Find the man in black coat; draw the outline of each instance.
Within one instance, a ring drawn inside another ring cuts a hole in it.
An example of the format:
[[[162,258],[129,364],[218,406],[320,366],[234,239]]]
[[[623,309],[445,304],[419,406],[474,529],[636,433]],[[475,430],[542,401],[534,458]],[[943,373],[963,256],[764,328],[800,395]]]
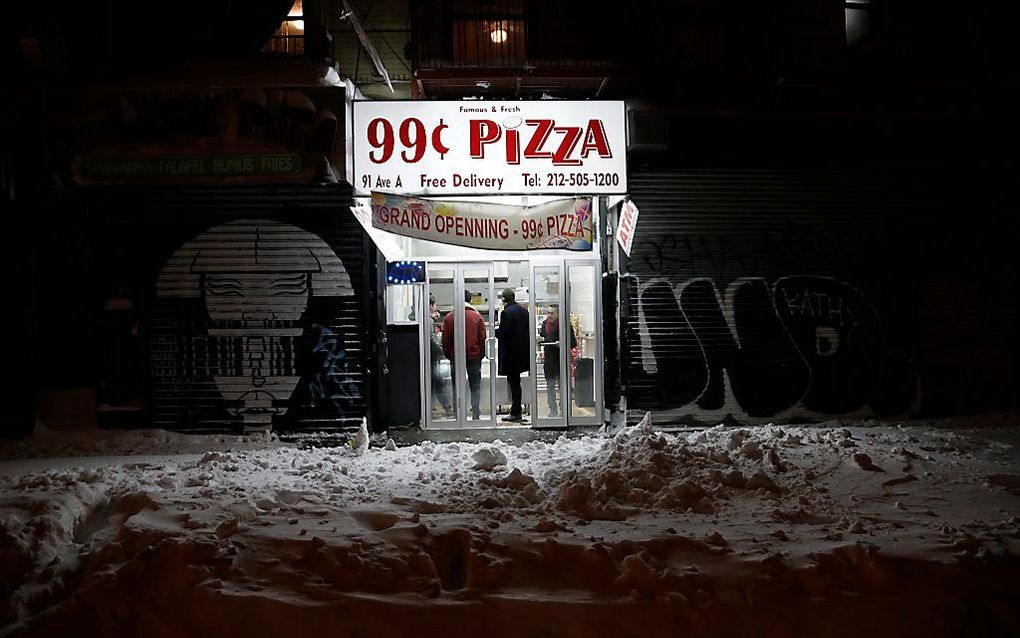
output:
[[[510,415],[501,418],[504,422],[523,422],[521,400],[522,393],[520,375],[530,370],[530,347],[529,320],[527,310],[516,303],[514,288],[505,288],[500,295],[504,302],[504,308],[500,315],[500,324],[496,331],[499,346],[498,367],[498,374],[506,376],[511,394],[512,403]]]

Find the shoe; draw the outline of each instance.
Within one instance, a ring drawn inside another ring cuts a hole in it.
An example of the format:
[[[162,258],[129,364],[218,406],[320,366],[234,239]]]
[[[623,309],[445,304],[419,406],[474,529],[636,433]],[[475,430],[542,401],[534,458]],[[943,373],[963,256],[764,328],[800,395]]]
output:
[[[523,421],[523,417],[520,415],[511,415],[513,414],[505,416],[500,419],[505,422],[519,422]]]
[[[480,420],[480,414],[478,413],[473,413],[472,416],[472,420]]]
[[[559,418],[559,416],[558,412],[550,412],[549,417],[550,418]]]

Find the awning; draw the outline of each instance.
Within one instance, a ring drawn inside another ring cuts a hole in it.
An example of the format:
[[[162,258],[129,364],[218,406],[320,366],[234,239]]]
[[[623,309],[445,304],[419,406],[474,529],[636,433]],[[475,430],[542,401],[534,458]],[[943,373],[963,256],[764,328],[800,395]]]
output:
[[[404,251],[394,236],[388,232],[372,227],[372,214],[369,205],[358,205],[350,208],[354,216],[358,221],[387,261],[397,261],[404,260],[406,256]]]

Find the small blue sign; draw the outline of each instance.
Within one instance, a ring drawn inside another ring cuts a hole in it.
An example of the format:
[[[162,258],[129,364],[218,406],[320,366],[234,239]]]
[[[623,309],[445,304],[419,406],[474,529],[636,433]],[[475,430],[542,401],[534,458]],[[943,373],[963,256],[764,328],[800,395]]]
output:
[[[387,284],[396,285],[412,284],[425,282],[425,261],[397,261],[395,262],[387,262]]]

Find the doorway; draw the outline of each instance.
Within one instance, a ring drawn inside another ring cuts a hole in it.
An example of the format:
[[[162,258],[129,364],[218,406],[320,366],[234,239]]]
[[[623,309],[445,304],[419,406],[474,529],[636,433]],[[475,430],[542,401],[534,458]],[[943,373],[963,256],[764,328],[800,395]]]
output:
[[[602,369],[598,261],[560,258],[535,258],[527,260],[429,261],[426,267],[426,284],[421,317],[422,353],[429,353],[422,385],[422,422],[427,429],[499,428],[525,427],[564,428],[570,425],[592,425],[602,422],[596,406],[600,405]],[[502,303],[501,292],[508,287],[514,290],[516,302],[528,311],[530,370],[521,376],[523,422],[506,422],[501,419],[510,413],[511,397],[506,378],[498,375],[499,344],[496,337]]]

